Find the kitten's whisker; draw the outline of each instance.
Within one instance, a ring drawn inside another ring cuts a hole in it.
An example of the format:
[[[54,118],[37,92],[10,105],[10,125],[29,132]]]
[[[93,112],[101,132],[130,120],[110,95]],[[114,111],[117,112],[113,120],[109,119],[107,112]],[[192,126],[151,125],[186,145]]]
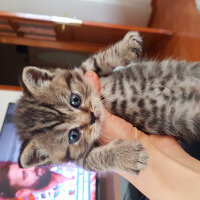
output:
[[[115,138],[107,135],[103,132],[100,133],[102,139],[106,139],[111,140],[115,139]]]
[[[112,97],[112,93],[108,93],[110,94],[105,94],[107,95],[103,94],[105,95],[101,98],[99,99],[103,100],[107,100],[107,101],[111,99],[108,97]]]
[[[109,100],[107,97],[112,95],[112,93],[108,93],[110,94],[105,94],[107,95],[103,94],[106,96],[101,97],[103,96],[100,96],[100,100],[103,102],[110,102],[110,98]]]
[[[100,100],[103,101],[108,101],[110,100],[106,97],[101,97]]]
[[[101,146],[104,144],[100,141],[102,140],[97,140],[97,144]]]
[[[106,99],[107,100],[103,99],[102,102],[105,103],[110,103],[110,101]]]
[[[111,102],[107,99],[103,98],[99,98],[100,102],[101,100],[104,105],[107,105]]]

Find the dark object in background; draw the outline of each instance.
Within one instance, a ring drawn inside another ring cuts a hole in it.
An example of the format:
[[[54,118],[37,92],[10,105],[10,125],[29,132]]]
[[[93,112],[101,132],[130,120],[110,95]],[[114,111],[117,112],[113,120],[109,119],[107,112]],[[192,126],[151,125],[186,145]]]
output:
[[[141,193],[137,188],[130,183],[129,183],[127,187],[127,189],[125,193],[125,197],[124,195],[123,200],[149,200],[146,196]]]
[[[29,50],[28,52],[28,46],[20,45],[16,45],[16,52],[24,54],[28,54]]]
[[[197,159],[198,160],[200,160],[200,142],[194,142],[190,144],[188,144],[180,143],[180,144],[185,151],[191,156]]]

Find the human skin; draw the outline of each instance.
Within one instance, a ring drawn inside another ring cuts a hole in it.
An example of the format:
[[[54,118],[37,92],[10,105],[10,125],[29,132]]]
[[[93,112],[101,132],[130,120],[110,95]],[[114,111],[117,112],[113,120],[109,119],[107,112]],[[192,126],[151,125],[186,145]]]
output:
[[[12,163],[9,168],[8,176],[10,185],[14,187],[19,188],[16,194],[16,197],[21,197],[29,195],[35,192],[41,192],[49,189],[54,187],[56,185],[65,181],[73,179],[73,176],[70,178],[65,177],[60,174],[54,173],[52,171],[51,176],[51,178],[47,186],[37,190],[33,189],[30,187],[40,179],[40,176],[44,175],[44,173],[49,169],[43,168],[39,168],[35,167],[27,169],[23,169],[19,167],[17,163]]]
[[[17,163],[13,163],[9,166],[9,170],[8,175],[9,181],[11,186],[22,187],[27,188],[31,186],[36,183],[39,179],[46,171],[45,169],[39,168],[38,168],[23,169],[19,168],[18,164]],[[37,173],[36,170],[36,169],[37,169]]]
[[[125,178],[141,191],[145,195],[152,200],[200,200],[200,162],[189,155],[183,150],[177,141],[173,138],[168,136],[154,135],[147,135],[133,127],[131,124],[120,118],[111,114],[105,108],[105,119],[103,127],[103,130],[99,140],[102,145],[106,144],[110,141],[117,138],[121,138],[125,140],[133,140],[138,139],[142,144],[146,150],[149,156],[147,168],[138,175],[135,176],[118,170],[118,173]],[[101,88],[98,77],[94,72],[86,72],[85,79],[99,92]]]
[[[62,174],[51,173],[51,177],[50,181],[47,186],[44,187],[40,189],[35,190],[35,189],[28,188],[24,188],[20,189],[16,192],[16,197],[18,197],[18,198],[30,195],[34,193],[37,193],[46,191],[46,190],[54,188],[57,184],[63,183],[64,181],[71,180],[67,178],[61,175]]]

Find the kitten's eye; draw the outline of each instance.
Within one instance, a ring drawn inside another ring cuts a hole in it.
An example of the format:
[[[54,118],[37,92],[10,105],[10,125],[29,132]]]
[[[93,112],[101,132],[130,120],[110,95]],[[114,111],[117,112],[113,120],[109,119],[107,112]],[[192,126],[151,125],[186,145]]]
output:
[[[72,94],[70,100],[70,105],[76,108],[78,108],[81,104],[81,98],[76,94]]]
[[[78,129],[73,129],[69,131],[69,143],[72,143],[70,144],[74,143],[79,140],[80,136],[80,133]]]

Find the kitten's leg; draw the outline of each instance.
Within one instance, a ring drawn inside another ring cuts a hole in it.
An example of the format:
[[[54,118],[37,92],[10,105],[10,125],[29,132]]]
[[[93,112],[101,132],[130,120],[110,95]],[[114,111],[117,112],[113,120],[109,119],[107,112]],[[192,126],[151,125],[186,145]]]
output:
[[[95,54],[82,63],[81,68],[82,68],[84,72],[89,71],[94,71],[99,75],[107,75],[111,73],[112,73],[113,69],[118,66],[125,66],[131,62],[132,61],[137,61],[142,51],[142,40],[138,32],[128,32],[123,39],[104,51],[98,52],[100,53]]]
[[[147,161],[148,157],[146,152],[139,141],[127,141],[121,140],[119,139],[112,142],[107,145],[96,148],[93,149],[84,160],[83,167],[87,169],[100,172],[119,171],[123,171],[128,172],[133,174],[137,174],[142,170],[146,169]]]

